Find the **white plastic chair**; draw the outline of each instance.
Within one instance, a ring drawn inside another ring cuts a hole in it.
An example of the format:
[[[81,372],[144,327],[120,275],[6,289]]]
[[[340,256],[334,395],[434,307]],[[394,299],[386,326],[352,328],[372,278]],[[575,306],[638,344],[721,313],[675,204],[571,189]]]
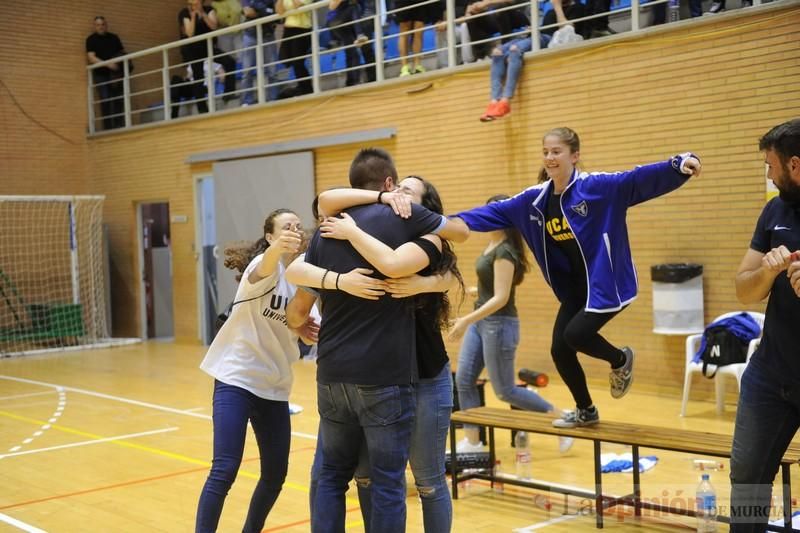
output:
[[[760,337],[750,341],[747,352],[745,362],[716,367],[715,365],[708,365],[708,372],[718,371],[713,379],[715,383],[716,407],[717,413],[722,413],[724,409],[725,383],[726,376],[736,377],[737,385],[740,389],[741,378],[748,362],[758,346],[760,341]],[[686,350],[685,373],[680,416],[685,416],[691,383],[692,374],[697,373],[702,374],[702,362],[696,363],[692,361],[700,345],[702,334],[697,334],[686,337]],[[765,314],[757,312],[746,312],[763,328]],[[724,314],[717,317],[713,322],[739,314],[741,310]]]

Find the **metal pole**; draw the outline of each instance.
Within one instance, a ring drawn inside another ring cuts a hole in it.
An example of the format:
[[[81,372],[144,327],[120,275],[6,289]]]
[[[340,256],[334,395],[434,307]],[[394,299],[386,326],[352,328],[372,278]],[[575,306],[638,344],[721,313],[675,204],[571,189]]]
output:
[[[71,277],[72,283],[73,303],[77,304],[80,303],[80,285],[78,267],[78,249],[76,231],[76,223],[75,205],[73,201],[68,202],[70,241]]]
[[[376,80],[378,82],[384,81],[384,44],[383,27],[381,22],[383,14],[381,11],[382,2],[379,0],[375,0],[374,31],[374,38],[375,58]]]
[[[214,113],[216,110],[215,93],[215,81],[213,49],[213,43],[211,38],[206,39],[207,55],[206,62],[207,70],[206,75],[207,93],[208,107],[209,113]]]
[[[265,103],[264,76],[264,67],[263,44],[263,25],[259,24],[256,28],[256,66],[257,100],[259,104]],[[251,75],[252,74],[246,73],[245,76]],[[251,52],[247,51],[245,53],[249,54]]]
[[[93,75],[93,69],[87,69],[88,77],[87,99],[88,107],[88,126],[90,134],[94,134],[96,130],[95,129],[94,96]]]
[[[312,54],[311,58],[312,62],[312,81],[313,91],[315,94],[320,92],[320,51],[318,35],[319,35],[319,28],[317,15],[318,11],[314,9],[311,13],[312,23]]]
[[[456,48],[455,25],[455,0],[446,0],[446,15],[447,49],[448,67],[455,67],[457,63]]]
[[[531,28],[532,50],[539,50],[541,47],[541,41],[539,25],[539,11],[538,0],[531,0],[531,14],[530,18],[531,22]]]
[[[633,32],[639,31],[640,27],[640,4],[639,0],[631,0],[631,27]]]
[[[123,82],[124,109],[125,127],[127,128],[132,125],[131,116],[131,111],[132,105],[130,94],[130,77],[129,60],[125,59],[123,62],[124,75]]]
[[[163,90],[164,112],[164,120],[167,121],[171,120],[171,97],[170,88],[169,67],[168,50],[165,48],[162,52],[162,82]]]

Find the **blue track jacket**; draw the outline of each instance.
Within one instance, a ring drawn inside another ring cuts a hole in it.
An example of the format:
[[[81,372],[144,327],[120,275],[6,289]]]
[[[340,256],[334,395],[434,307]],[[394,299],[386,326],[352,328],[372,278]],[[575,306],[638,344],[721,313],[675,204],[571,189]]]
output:
[[[570,181],[561,196],[561,209],[575,236],[586,267],[588,292],[586,310],[597,312],[614,312],[629,304],[637,296],[638,282],[631,254],[626,221],[627,208],[677,189],[686,182],[690,176],[679,172],[684,159],[693,154],[686,153],[662,162],[637,167],[629,171],[613,173],[589,173],[574,171]],[[510,199],[485,205],[453,215],[464,220],[470,230],[484,232],[513,227],[521,232],[557,298],[562,301],[569,292],[570,279],[568,258],[561,250],[547,242],[544,224],[546,207],[553,188],[552,179],[524,190]]]

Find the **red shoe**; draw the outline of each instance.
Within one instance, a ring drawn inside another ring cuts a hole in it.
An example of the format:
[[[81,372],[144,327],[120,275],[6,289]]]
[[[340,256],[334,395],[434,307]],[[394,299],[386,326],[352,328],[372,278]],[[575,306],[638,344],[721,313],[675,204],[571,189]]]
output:
[[[487,107],[485,113],[480,117],[480,121],[485,122],[491,122],[496,118],[497,114],[497,107],[499,104],[499,102],[490,102]]]
[[[501,100],[497,103],[493,114],[494,118],[500,118],[510,113],[511,109],[508,100]]]

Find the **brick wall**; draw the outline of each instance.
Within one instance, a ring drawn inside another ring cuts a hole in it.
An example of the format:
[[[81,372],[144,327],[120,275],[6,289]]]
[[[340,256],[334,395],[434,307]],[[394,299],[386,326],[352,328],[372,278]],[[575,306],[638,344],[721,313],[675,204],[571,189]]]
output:
[[[85,39],[93,30],[93,18],[97,15],[105,16],[109,24],[109,30],[119,35],[128,52],[137,51],[177,39],[177,12],[186,4],[180,0],[145,0],[134,2],[89,0],[80,2],[33,2],[12,0],[4,3],[4,13],[0,20],[0,119],[3,131],[0,135],[0,194],[72,194],[89,192],[89,164],[86,138],[87,124],[87,95]]]
[[[585,170],[622,170],[691,149],[703,157],[704,174],[677,191],[632,209],[627,219],[640,281],[640,297],[603,331],[615,343],[629,343],[638,350],[637,382],[674,394],[683,374],[683,338],[653,335],[650,264],[686,261],[703,263],[706,319],[742,306],[734,299],[733,278],[765,198],[764,168],[756,141],[770,126],[797,116],[797,78],[800,73],[800,12],[797,1],[778,7],[738,12],[660,30],[635,39],[593,42],[571,51],[548,51],[528,59],[510,117],[487,125],[477,120],[488,99],[488,66],[440,77],[413,78],[369,89],[221,115],[90,139],[83,157],[91,175],[83,190],[108,195],[104,217],[110,226],[113,258],[115,334],[137,334],[138,282],[135,246],[135,203],[139,201],[170,201],[170,214],[188,214],[188,224],[172,224],[176,337],[185,340],[197,340],[196,262],[193,176],[210,175],[210,165],[192,167],[185,162],[189,154],[393,126],[397,128],[397,137],[377,144],[393,152],[401,175],[416,173],[432,179],[440,189],[448,213],[481,204],[497,192],[513,193],[534,182],[540,165],[541,135],[552,126],[568,125],[582,136],[582,159]],[[517,292],[523,328],[518,364],[552,372],[548,345],[557,304],[539,271],[532,272]],[[359,145],[316,149],[315,160],[318,190],[346,183],[347,164]],[[478,235],[456,248],[467,283],[474,283],[474,260],[486,242]],[[586,361],[587,374],[605,379],[606,366]]]

